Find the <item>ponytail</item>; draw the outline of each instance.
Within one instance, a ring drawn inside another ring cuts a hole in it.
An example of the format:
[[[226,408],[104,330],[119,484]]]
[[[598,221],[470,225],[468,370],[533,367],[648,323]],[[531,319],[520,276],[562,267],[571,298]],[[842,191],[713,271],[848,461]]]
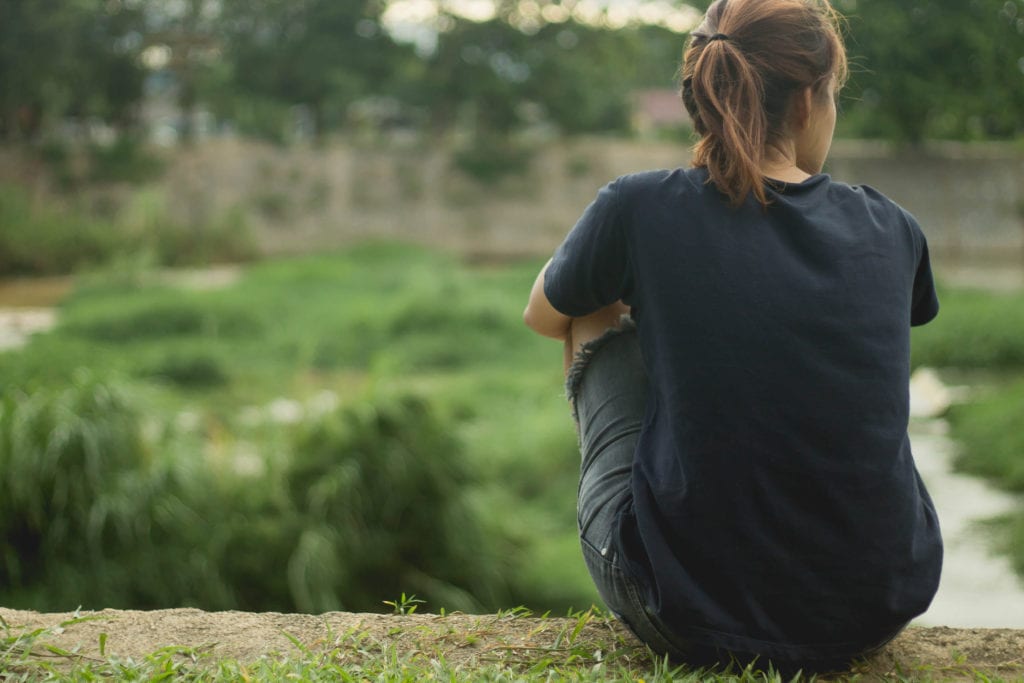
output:
[[[767,121],[763,106],[764,88],[760,75],[751,66],[730,38],[709,41],[698,57],[691,86],[703,127],[702,138],[694,149],[695,164],[708,167],[712,182],[726,194],[734,206],[739,205],[752,190],[761,205],[768,203],[761,180],[760,166],[768,136]]]
[[[835,76],[838,86],[846,77],[846,57],[837,27],[837,15],[826,0],[718,0],[709,8],[703,25],[695,30],[685,54],[682,72],[682,98],[701,140],[695,145],[693,165],[708,168],[709,180],[737,207],[752,193],[762,206],[768,206],[761,169],[766,147],[786,134],[786,119],[792,95],[810,86],[817,90]]]

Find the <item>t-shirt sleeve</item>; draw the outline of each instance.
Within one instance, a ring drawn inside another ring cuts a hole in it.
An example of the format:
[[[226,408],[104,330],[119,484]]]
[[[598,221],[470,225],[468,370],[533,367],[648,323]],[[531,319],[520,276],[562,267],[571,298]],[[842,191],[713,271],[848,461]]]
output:
[[[914,231],[916,240],[921,246],[913,284],[911,307],[911,326],[923,325],[935,318],[939,310],[939,303],[931,268],[927,240],[914,219],[908,215],[911,227]]]
[[[603,187],[555,253],[545,275],[544,292],[550,302],[559,312],[572,317],[584,316],[627,296],[630,287],[628,250],[622,216],[620,189],[621,179]]]

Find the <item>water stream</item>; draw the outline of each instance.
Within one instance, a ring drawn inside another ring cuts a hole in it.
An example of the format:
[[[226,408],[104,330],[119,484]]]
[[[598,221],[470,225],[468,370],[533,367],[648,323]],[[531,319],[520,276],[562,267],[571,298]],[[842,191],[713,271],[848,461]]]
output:
[[[1010,511],[1023,502],[1017,497],[995,489],[981,479],[953,472],[952,465],[956,444],[947,436],[948,424],[940,418],[912,422],[911,437],[917,466],[931,494],[938,513],[945,544],[943,571],[938,593],[929,610],[917,620],[919,624],[932,626],[1024,628],[1024,581],[1016,575],[1008,559],[992,552],[993,538],[978,522]]]

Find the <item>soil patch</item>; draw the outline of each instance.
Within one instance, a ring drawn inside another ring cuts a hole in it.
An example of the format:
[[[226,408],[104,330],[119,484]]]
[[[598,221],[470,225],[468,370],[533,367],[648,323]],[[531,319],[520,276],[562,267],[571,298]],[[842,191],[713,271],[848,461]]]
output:
[[[0,608],[0,617],[11,635],[46,629],[35,641],[33,649],[45,657],[49,646],[75,653],[75,657],[101,661],[110,657],[139,660],[163,648],[176,648],[182,656],[213,664],[221,660],[255,661],[263,657],[301,656],[309,652],[331,652],[344,663],[359,664],[390,651],[401,657],[443,658],[450,664],[468,668],[484,664],[533,665],[542,660],[567,666],[581,659],[581,652],[588,653],[581,665],[592,666],[595,660],[615,658],[621,664],[650,665],[648,651],[618,622],[602,618],[540,618],[517,615],[385,615],[337,612],[317,615],[229,612],[210,613],[195,609],[144,611],[108,611],[46,614]],[[909,628],[880,653],[856,670],[868,679],[921,675],[931,680],[974,680],[978,672],[1005,680],[1024,680],[1024,630],[954,628]]]

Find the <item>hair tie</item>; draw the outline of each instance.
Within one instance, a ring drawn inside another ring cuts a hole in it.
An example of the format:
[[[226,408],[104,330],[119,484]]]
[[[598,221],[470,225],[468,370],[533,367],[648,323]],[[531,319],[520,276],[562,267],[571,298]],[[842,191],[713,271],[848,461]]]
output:
[[[724,40],[728,41],[732,39],[726,34],[722,33],[716,33],[708,38],[708,43],[718,40]]]

